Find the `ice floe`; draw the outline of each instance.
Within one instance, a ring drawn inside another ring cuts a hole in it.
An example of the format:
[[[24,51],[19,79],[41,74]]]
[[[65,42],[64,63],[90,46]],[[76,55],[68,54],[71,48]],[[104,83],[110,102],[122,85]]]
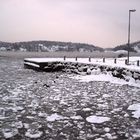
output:
[[[138,104],[133,104],[128,107],[128,110],[132,110],[133,112],[132,113],[134,118],[138,118],[136,119],[140,118],[140,103],[136,103]]]
[[[26,133],[25,134],[26,137],[33,138],[37,138],[42,137],[40,136],[44,133],[41,131],[39,131],[35,129],[28,129]]]
[[[74,116],[70,117],[72,119],[79,120],[83,119],[79,114],[78,116]]]
[[[60,115],[59,115],[56,113],[53,114],[47,117],[47,121],[50,122],[56,121],[64,119],[64,117]]]
[[[110,121],[110,118],[109,117],[105,117],[92,115],[92,116],[87,117],[86,120],[87,122],[92,123],[97,123],[98,124],[103,123],[107,121]]]
[[[93,110],[90,108],[83,108],[82,110],[86,112]]]
[[[104,128],[105,133],[106,132],[109,132],[111,130],[109,129],[111,128],[108,127]]]
[[[136,132],[133,133],[133,137],[136,138],[140,138],[140,129],[136,129],[134,131]]]
[[[7,128],[3,129],[3,134],[6,139],[10,138],[18,134],[18,129],[14,128]]]

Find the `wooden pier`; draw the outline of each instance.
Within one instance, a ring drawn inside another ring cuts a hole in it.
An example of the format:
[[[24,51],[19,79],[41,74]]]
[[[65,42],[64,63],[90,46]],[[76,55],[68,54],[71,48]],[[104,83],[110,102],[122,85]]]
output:
[[[49,72],[58,71],[62,70],[64,61],[62,58],[58,58],[58,61],[57,58],[27,58],[25,59],[24,60],[24,68],[27,68],[39,71],[44,71]]]

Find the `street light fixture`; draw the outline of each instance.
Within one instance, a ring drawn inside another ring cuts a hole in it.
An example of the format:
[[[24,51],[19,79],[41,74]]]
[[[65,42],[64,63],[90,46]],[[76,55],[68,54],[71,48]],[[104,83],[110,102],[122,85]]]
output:
[[[136,10],[135,9],[131,9],[130,11],[129,9],[129,18],[128,31],[128,53],[127,64],[129,64],[129,53],[130,41],[130,24],[131,16],[131,12],[135,12]]]

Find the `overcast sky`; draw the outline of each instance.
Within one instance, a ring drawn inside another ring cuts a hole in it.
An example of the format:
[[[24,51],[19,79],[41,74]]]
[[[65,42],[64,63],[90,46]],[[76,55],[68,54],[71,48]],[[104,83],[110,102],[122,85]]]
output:
[[[3,41],[15,42],[16,41],[44,40],[76,42],[87,43],[102,47],[113,47],[120,44],[127,43],[128,25],[128,13],[129,9],[136,9],[137,11],[131,14],[131,41],[136,41],[140,40],[140,0],[0,0],[0,40]]]

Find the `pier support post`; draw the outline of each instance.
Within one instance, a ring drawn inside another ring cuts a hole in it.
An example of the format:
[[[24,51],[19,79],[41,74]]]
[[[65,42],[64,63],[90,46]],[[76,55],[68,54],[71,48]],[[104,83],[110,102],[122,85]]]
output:
[[[103,58],[103,63],[105,63],[105,58]]]
[[[91,62],[91,57],[89,55],[89,62]]]
[[[114,61],[115,65],[117,63],[117,59],[115,57]]]
[[[127,66],[127,59],[125,59],[125,63]]]
[[[66,60],[66,56],[64,56],[64,62]]]
[[[137,66],[139,66],[139,61],[140,63],[139,59],[137,62]]]

